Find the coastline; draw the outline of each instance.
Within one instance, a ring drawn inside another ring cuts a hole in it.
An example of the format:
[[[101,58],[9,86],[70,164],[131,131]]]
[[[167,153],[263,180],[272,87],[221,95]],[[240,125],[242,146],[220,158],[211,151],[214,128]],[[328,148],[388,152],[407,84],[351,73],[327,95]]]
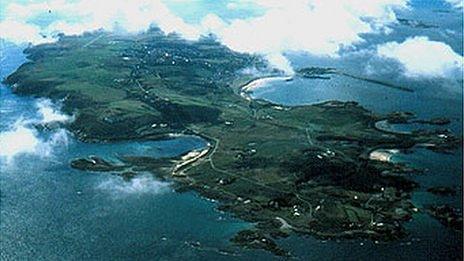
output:
[[[384,162],[392,162],[392,158],[396,155],[395,154],[399,153],[399,150],[397,149],[377,149],[371,152],[370,151],[369,157],[372,161],[373,160]]]
[[[419,139],[434,142],[435,138],[424,135],[385,136],[372,126],[377,118],[357,104],[348,102],[331,102],[314,105],[292,107],[287,110],[274,108],[273,103],[260,101],[249,98],[247,104],[243,99],[243,93],[262,87],[270,81],[276,80],[276,76],[256,79],[243,86],[240,90],[241,95],[222,95],[221,116],[220,120],[201,122],[182,122],[183,131],[204,138],[215,145],[179,161],[170,171],[171,176],[179,175],[195,181],[189,188],[208,198],[219,200],[222,208],[247,221],[260,223],[255,229],[267,237],[273,234],[282,235],[281,226],[275,228],[273,224],[263,225],[262,223],[274,220],[276,215],[285,219],[288,225],[315,236],[367,238],[385,240],[400,238],[403,234],[402,228],[396,227],[391,221],[402,222],[411,218],[412,208],[406,196],[397,197],[394,192],[408,194],[412,185],[404,180],[389,181],[393,177],[382,177],[376,173],[392,167],[368,162],[370,169],[360,168],[360,164],[366,164],[358,159],[357,151],[385,144],[393,146],[400,144],[416,143]],[[370,196],[381,192],[377,191],[384,182],[392,187],[385,198],[389,199],[388,207],[382,215],[376,216],[383,225],[378,227],[371,224],[371,208],[358,203],[367,200]],[[354,188],[329,179],[333,173],[340,173],[345,180],[344,169],[358,169],[365,171],[361,174],[373,179],[374,184],[365,184],[361,177],[355,177]],[[182,129],[165,128],[162,135],[151,128],[142,136],[137,132],[137,139],[157,139]],[[282,183],[280,171],[291,171],[296,179],[291,181],[304,188],[286,187],[289,183]],[[316,175],[333,185],[328,188],[311,187],[311,175]],[[155,170],[154,163],[147,159],[142,159],[133,166]],[[340,224],[347,218],[359,227],[346,227],[341,225],[334,230],[333,224]],[[318,122],[323,132],[307,127],[306,122]],[[335,217],[333,222],[324,218],[340,211],[346,216]],[[272,182],[260,179],[267,173],[281,188],[276,188]],[[301,162],[309,164],[322,164],[320,168],[302,167]],[[149,104],[150,97],[145,98],[144,93],[136,98]],[[321,199],[331,201],[322,208],[317,207]],[[350,150],[344,143],[352,143],[356,150]],[[196,164],[209,156],[208,164]],[[400,208],[403,212],[397,214],[389,208]],[[246,246],[252,243],[242,238],[241,244]],[[90,126],[98,119],[88,118]],[[305,218],[310,218],[311,224],[304,223]],[[313,204],[317,215],[313,220]],[[332,128],[335,122],[343,127]],[[174,98],[184,95],[180,90]],[[148,127],[154,122],[167,122],[150,120]],[[167,103],[165,99],[153,99],[158,102],[163,101]],[[347,199],[343,202],[339,201],[339,197]],[[171,108],[184,109],[177,105]],[[311,173],[312,169],[317,169],[317,173]],[[207,97],[204,104],[210,104]],[[353,125],[353,119],[359,125]],[[135,140],[126,136],[127,140]],[[270,144],[278,149],[270,148]],[[335,171],[325,171],[330,168]]]
[[[245,99],[249,101],[253,99],[248,95],[250,94],[257,89],[265,87],[268,84],[275,81],[283,81],[294,78],[292,77],[294,76],[265,76],[261,77],[255,78],[242,85],[239,89],[239,92],[241,96]]]

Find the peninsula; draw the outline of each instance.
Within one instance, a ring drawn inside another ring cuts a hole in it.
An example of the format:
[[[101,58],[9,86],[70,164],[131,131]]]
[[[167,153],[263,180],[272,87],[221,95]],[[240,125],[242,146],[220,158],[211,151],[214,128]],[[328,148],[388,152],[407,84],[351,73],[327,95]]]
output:
[[[80,139],[87,142],[107,142],[132,139],[143,140],[166,139],[174,134],[195,135],[207,140],[208,146],[198,151],[193,151],[179,157],[159,159],[132,156],[129,150],[117,163],[93,156],[75,160],[70,165],[84,171],[95,171],[116,174],[129,179],[141,172],[149,171],[160,178],[171,180],[179,191],[193,190],[206,197],[217,200],[220,208],[242,219],[256,224],[253,229],[240,232],[232,241],[245,247],[262,248],[284,256],[292,254],[279,246],[277,239],[293,233],[311,235],[322,238],[369,238],[375,240],[395,240],[407,234],[402,224],[419,211],[410,201],[411,192],[417,185],[404,173],[410,171],[408,167],[372,157],[371,153],[379,150],[404,149],[423,144],[438,151],[448,150],[460,145],[460,140],[447,132],[397,133],[376,128],[376,123],[391,120],[392,115],[376,115],[353,102],[331,101],[315,105],[288,107],[262,100],[251,99],[244,90],[259,77],[246,73],[248,68],[255,68],[266,76],[281,76],[258,56],[233,52],[213,39],[204,38],[194,42],[184,40],[173,34],[167,35],[154,28],[144,34],[123,36],[102,32],[88,33],[81,36],[62,36],[56,43],[35,46],[25,50],[30,60],[4,81],[18,94],[45,97],[62,103],[64,112],[75,116],[75,120],[66,127]]]

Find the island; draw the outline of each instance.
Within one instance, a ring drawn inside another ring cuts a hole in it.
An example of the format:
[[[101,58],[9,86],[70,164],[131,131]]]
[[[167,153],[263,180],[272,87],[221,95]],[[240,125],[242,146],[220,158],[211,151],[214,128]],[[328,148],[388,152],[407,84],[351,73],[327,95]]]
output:
[[[86,142],[107,142],[123,140],[152,140],[167,139],[179,135],[194,135],[202,138],[208,143],[205,147],[174,158],[152,158],[145,156],[122,155],[117,163],[91,155],[75,160],[70,165],[83,171],[113,173],[129,180],[140,172],[151,172],[159,178],[170,180],[178,191],[193,190],[205,197],[217,200],[219,208],[256,225],[251,229],[239,232],[231,241],[244,247],[261,248],[282,256],[292,255],[280,247],[277,239],[291,234],[310,235],[320,238],[367,238],[384,241],[395,240],[408,234],[403,224],[419,211],[410,201],[411,192],[418,186],[403,173],[411,171],[407,166],[391,162],[388,157],[377,157],[380,150],[399,150],[421,145],[440,151],[456,148],[462,141],[450,133],[425,132],[399,133],[378,128],[378,122],[395,121],[401,114],[377,115],[365,109],[355,102],[328,101],[320,104],[290,107],[250,97],[246,87],[264,77],[283,77],[282,73],[272,69],[260,56],[234,52],[219,43],[212,37],[205,37],[197,41],[187,41],[174,34],[166,35],[155,27],[146,32],[136,35],[117,35],[102,31],[76,36],[62,36],[56,43],[33,46],[25,50],[29,61],[4,80],[17,94],[49,98],[61,104],[64,112],[74,116],[75,120],[65,126],[79,139]],[[312,69],[300,71],[309,78],[334,73],[334,69]],[[260,70],[260,75],[248,73]]]

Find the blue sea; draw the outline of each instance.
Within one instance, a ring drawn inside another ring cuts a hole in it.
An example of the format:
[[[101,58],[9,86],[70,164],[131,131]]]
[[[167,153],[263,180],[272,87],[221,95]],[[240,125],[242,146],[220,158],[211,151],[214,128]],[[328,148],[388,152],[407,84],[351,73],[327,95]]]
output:
[[[176,193],[169,182],[160,181],[148,174],[127,182],[116,176],[83,172],[71,169],[68,164],[73,158],[91,155],[116,159],[118,155],[146,155],[156,157],[179,155],[193,149],[205,146],[205,141],[195,137],[179,137],[171,140],[143,142],[124,142],[104,144],[89,144],[78,141],[69,133],[62,129],[48,130],[36,130],[33,125],[45,122],[50,117],[60,117],[59,106],[42,99],[17,96],[6,86],[0,84],[0,135],[16,136],[19,153],[0,153],[0,260],[266,260],[279,259],[263,250],[247,250],[235,247],[228,241],[234,234],[253,225],[217,210],[217,203],[191,192]],[[413,79],[391,74],[373,73],[368,77],[415,89],[412,93],[341,76],[332,76],[331,80],[313,79],[296,79],[290,82],[274,82],[254,92],[253,96],[288,105],[312,104],[328,100],[356,101],[376,113],[386,113],[397,110],[414,112],[419,118],[448,117],[453,121],[448,128],[462,137],[463,111],[463,97],[462,80],[439,79]],[[279,240],[283,247],[290,250],[298,260],[462,260],[462,234],[445,227],[425,213],[418,213],[406,226],[411,234],[398,242],[378,243],[367,240],[322,241],[309,236],[294,236]],[[456,207],[462,207],[462,147],[451,154],[441,154],[422,149],[413,149],[413,153],[397,154],[393,160],[425,169],[425,173],[410,176],[421,185],[413,194],[412,202],[420,208],[429,204],[450,204]],[[397,15],[409,19],[416,19],[438,26],[427,29],[397,25],[390,35],[366,35],[365,48],[386,41],[401,41],[412,35],[422,35],[449,44],[457,54],[462,55],[462,14],[439,1],[415,1],[410,2],[415,12],[405,11]],[[336,59],[317,57],[301,53],[287,53],[294,67],[319,66],[335,67],[341,71],[360,76],[366,75],[365,67],[359,65],[373,58],[359,54]],[[168,2],[170,7],[187,21],[196,21],[212,10],[229,19],[247,17],[239,11],[230,12],[224,7],[227,1],[202,1],[204,5],[196,5],[191,11],[177,1]],[[0,78],[6,77],[27,60],[22,52],[24,47],[1,41],[0,49]],[[438,197],[426,192],[427,188],[438,185],[455,187],[460,193],[452,197]],[[431,127],[426,125],[398,126],[392,127],[401,130]],[[255,9],[251,15],[257,15],[261,12]],[[449,30],[457,33],[449,36]]]

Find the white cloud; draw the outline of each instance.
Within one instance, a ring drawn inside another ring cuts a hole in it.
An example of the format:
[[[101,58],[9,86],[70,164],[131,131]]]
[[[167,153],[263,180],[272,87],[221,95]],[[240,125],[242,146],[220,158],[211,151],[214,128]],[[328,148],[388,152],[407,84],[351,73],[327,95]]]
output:
[[[196,27],[188,24],[171,12],[161,0],[112,0],[110,4],[105,1],[83,0],[74,1],[56,0],[52,0],[45,3],[11,4],[6,7],[6,15],[1,23],[0,21],[1,29],[7,28],[6,33],[2,29],[2,37],[17,42],[31,42],[35,44],[42,43],[41,34],[49,36],[50,38],[58,33],[72,34],[80,34],[86,31],[91,31],[102,29],[109,31],[122,30],[128,32],[140,32],[146,30],[153,24],[157,24],[164,32],[169,33],[176,32],[188,39],[197,39],[200,35]],[[30,23],[30,20],[40,15],[57,17],[51,24],[39,27]]]
[[[21,118],[16,121],[9,130],[0,132],[0,161],[6,159],[8,163],[12,163],[12,160],[18,155],[25,154],[34,155],[42,157],[51,157],[56,147],[65,147],[68,143],[68,133],[63,129],[51,130],[49,137],[41,137],[34,126],[39,125],[47,124],[55,122],[68,122],[74,119],[73,118],[60,113],[58,109],[48,100],[39,100],[36,105],[38,110],[38,117],[33,119],[25,120]],[[0,169],[2,164],[0,162]]]
[[[101,182],[98,186],[99,189],[115,194],[113,195],[118,198],[130,195],[139,194],[157,194],[169,191],[169,183],[159,181],[152,177],[154,175],[146,174],[135,177],[129,181],[126,181],[119,177],[115,177],[113,176]]]
[[[200,24],[189,24],[169,10],[162,0],[112,0],[110,4],[106,1],[84,0],[51,0],[44,3],[14,4],[7,6],[6,15],[0,26],[9,28],[4,34],[6,38],[16,41],[39,43],[51,40],[56,33],[75,34],[101,29],[110,31],[121,30],[129,32],[139,32],[148,29],[151,24],[156,24],[166,33],[176,32],[190,40],[198,39],[201,34],[213,33],[226,45],[236,51],[263,54],[276,67],[291,74],[291,66],[283,54],[287,51],[303,51],[316,55],[337,57],[343,48],[352,46],[363,41],[362,34],[369,33],[386,33],[390,24],[396,22],[395,8],[407,8],[408,0],[294,0],[290,1],[272,0],[230,0],[229,8],[248,10],[261,9],[260,15],[249,18],[224,21],[215,14],[207,15]],[[29,23],[39,15],[53,18],[50,24],[39,27]],[[47,40],[40,35],[48,35]],[[186,0],[186,4],[195,4]]]
[[[393,59],[400,63],[404,69],[405,75],[411,77],[418,77],[422,76],[429,77],[455,77],[462,72],[463,61],[463,57],[453,51],[451,47],[444,43],[430,40],[426,37],[412,37],[401,43],[395,42],[391,42],[380,45],[377,49],[377,54],[382,57]]]
[[[48,42],[50,42],[50,39],[44,38],[40,33],[40,29],[36,26],[17,21],[6,20],[0,22],[0,38],[13,42],[17,43],[32,42],[38,44]]]
[[[458,8],[463,8],[464,6],[464,1],[462,0],[445,0],[445,1],[453,6],[453,7]]]
[[[209,15],[205,16],[201,22],[201,26],[203,29],[203,33],[214,33],[223,30],[227,25],[220,17],[214,14],[207,14]]]
[[[407,8],[407,0],[353,0],[349,1],[329,0],[297,0],[291,1],[269,0],[235,0],[230,8],[240,8],[240,4],[247,6],[254,4],[262,7],[265,11],[263,15],[247,19],[234,20],[229,23],[219,22],[220,18],[209,16],[207,22],[203,23],[205,31],[216,33],[221,41],[232,49],[238,51],[264,54],[266,56],[273,57],[274,65],[288,72],[288,63],[281,55],[286,51],[304,51],[316,55],[338,56],[341,49],[363,41],[361,35],[367,33],[376,33],[385,32],[388,25],[396,21],[394,8]],[[207,28],[211,21],[214,21],[214,28]]]

